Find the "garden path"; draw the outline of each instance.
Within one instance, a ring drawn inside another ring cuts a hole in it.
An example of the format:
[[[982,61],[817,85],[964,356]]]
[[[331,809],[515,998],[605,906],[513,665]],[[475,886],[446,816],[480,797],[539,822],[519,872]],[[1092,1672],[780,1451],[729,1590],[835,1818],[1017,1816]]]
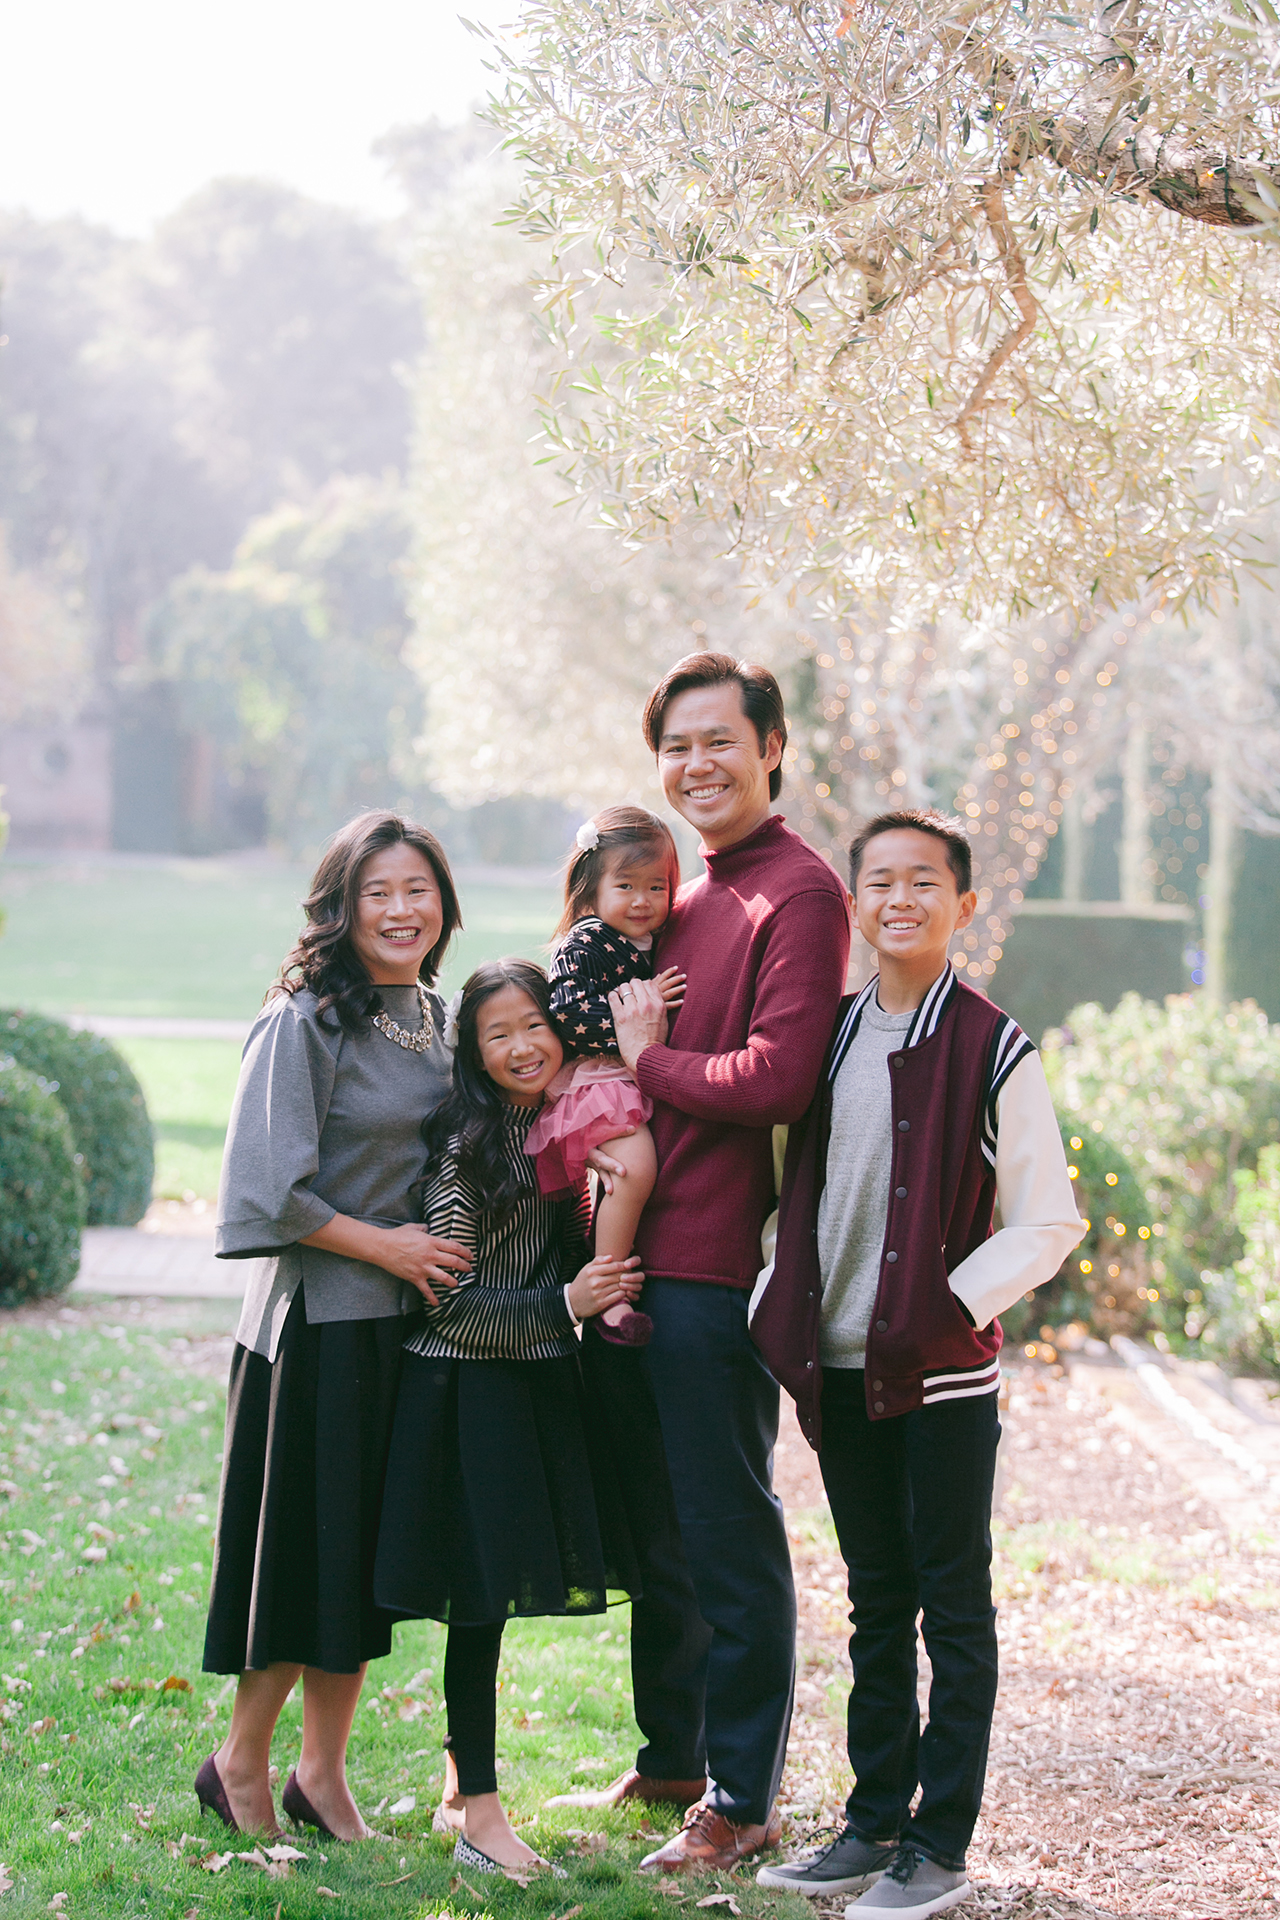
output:
[[[1002,1920],[1081,1920],[1098,1915],[1148,1920],[1239,1920],[1280,1912],[1280,1638],[1280,1515],[1272,1499],[1151,1406],[1125,1367],[1074,1359],[1069,1373],[1015,1360],[1006,1411],[995,1563],[1002,1671],[985,1810],[970,1856],[978,1910]],[[847,1671],[844,1584],[812,1454],[790,1422],[779,1447],[778,1482],[788,1510],[800,1601],[800,1681],[784,1796],[797,1828],[815,1830],[834,1818],[847,1785],[842,1720]]]

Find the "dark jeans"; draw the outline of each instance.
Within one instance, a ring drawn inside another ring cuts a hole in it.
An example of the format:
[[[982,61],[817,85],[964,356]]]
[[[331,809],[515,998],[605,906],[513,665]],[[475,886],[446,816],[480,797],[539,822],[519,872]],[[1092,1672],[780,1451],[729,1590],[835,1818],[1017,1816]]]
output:
[[[795,1596],[781,1506],[772,1491],[772,1458],[778,1424],[778,1389],[747,1332],[748,1294],[732,1287],[655,1279],[644,1288],[642,1305],[654,1322],[654,1335],[643,1356],[658,1410],[679,1525],[679,1542],[651,1541],[643,1569],[644,1595],[633,1607],[632,1668],[637,1720],[650,1740],[636,1764],[648,1776],[685,1779],[709,1773],[708,1803],[736,1823],[762,1823],[774,1802],[785,1756],[794,1682]]]
[[[823,1370],[821,1468],[848,1576],[854,1631],[849,1644],[854,1680],[848,1708],[848,1753],[856,1781],[846,1805],[848,1822],[864,1840],[908,1838],[938,1864],[960,1868],[980,1809],[998,1677],[995,1617],[990,1585],[990,1516],[999,1421],[995,1394],[945,1402],[873,1423],[866,1414],[862,1369]],[[922,1612],[925,1644],[932,1667],[928,1724],[921,1736],[917,1698],[916,1622]],[[922,1794],[914,1816],[909,1811],[918,1784]]]
[[[491,1624],[469,1625],[451,1624],[448,1630],[443,1680],[448,1722],[447,1745],[454,1753],[460,1791],[468,1796],[496,1792],[496,1683],[504,1621]]]

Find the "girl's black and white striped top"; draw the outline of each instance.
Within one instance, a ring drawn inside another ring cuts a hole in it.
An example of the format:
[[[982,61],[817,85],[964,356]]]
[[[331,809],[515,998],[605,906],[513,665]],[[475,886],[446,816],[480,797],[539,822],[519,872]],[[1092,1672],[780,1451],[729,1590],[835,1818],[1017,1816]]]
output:
[[[502,1222],[493,1221],[482,1195],[458,1168],[458,1138],[453,1136],[431,1170],[424,1190],[424,1219],[433,1234],[458,1241],[472,1254],[473,1266],[454,1289],[438,1289],[438,1306],[424,1305],[425,1328],[406,1342],[406,1350],[429,1358],[542,1360],[566,1356],[577,1350],[573,1323],[563,1290],[585,1263],[590,1211],[586,1180],[576,1196],[547,1199],[539,1191],[534,1161],[523,1149],[538,1108],[508,1108],[505,1152],[523,1190],[513,1209]]]

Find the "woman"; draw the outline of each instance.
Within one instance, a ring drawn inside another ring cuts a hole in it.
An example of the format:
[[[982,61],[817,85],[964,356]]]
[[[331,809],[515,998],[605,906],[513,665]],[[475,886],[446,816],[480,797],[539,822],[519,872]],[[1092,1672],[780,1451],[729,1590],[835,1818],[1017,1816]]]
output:
[[[285,1814],[339,1840],[369,1835],[345,1781],[345,1752],[367,1662],[390,1650],[392,1616],[373,1605],[372,1566],[406,1317],[468,1267],[466,1249],[420,1225],[425,1153],[420,1128],[449,1091],[452,1061],[443,1041],[444,1008],[430,985],[461,916],[447,860],[435,836],[389,812],[368,812],[337,834],[314,876],[302,932],[248,1038],[228,1135],[217,1222],[219,1257],[262,1259],[245,1295],[231,1369],[224,1468],[204,1662],[204,1670],[240,1676],[229,1732],[196,1778],[197,1796],[235,1830],[277,1830],[268,1774],[270,1741],[279,1713],[300,1675],[304,1688],[303,1752],[281,1796]]]

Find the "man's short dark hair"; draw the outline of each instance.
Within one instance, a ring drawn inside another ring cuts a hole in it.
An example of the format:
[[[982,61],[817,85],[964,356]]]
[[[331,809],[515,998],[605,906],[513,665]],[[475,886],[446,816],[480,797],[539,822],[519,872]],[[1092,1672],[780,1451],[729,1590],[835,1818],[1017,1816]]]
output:
[[[849,855],[850,889],[856,893],[858,876],[868,845],[874,838],[893,831],[912,830],[927,834],[943,842],[959,895],[967,893],[972,887],[972,861],[970,844],[960,818],[931,809],[901,809],[880,814],[864,825],[851,844]]]
[[[672,667],[651,693],[644,709],[642,725],[645,739],[656,756],[660,745],[666,709],[673,699],[687,691],[732,683],[738,686],[744,711],[756,730],[762,757],[766,750],[770,732],[779,733],[784,750],[788,737],[783,698],[775,676],[767,669],[722,653],[700,652],[685,656]],[[781,763],[769,775],[769,798],[776,801],[782,788]]]

